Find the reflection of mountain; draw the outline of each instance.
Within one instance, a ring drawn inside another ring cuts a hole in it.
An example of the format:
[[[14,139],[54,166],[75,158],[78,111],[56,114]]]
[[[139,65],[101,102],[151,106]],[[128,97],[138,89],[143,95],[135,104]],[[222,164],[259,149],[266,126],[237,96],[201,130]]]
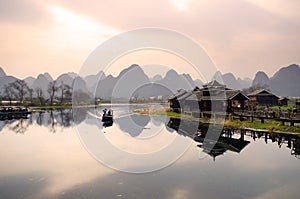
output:
[[[187,119],[182,120],[179,118],[170,118],[170,120],[168,122],[167,126],[175,130],[180,134],[184,136],[187,136],[193,139],[196,134],[198,129],[202,126],[203,126],[203,124],[196,121],[187,120]]]
[[[115,121],[121,130],[131,135],[129,136],[135,137],[139,136],[142,132],[143,130],[151,120],[152,119],[148,116],[134,115],[124,117],[116,118]]]

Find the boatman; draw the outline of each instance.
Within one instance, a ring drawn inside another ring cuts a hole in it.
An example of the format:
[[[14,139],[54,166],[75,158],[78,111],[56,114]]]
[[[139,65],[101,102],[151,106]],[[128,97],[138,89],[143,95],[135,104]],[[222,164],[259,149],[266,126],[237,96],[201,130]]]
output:
[[[103,111],[103,116],[106,116],[107,109],[105,108]]]

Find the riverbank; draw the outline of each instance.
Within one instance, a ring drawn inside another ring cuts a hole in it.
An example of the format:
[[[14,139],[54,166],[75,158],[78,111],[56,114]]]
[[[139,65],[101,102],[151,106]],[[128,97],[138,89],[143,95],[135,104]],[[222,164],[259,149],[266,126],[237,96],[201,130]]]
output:
[[[214,124],[223,124],[225,128],[238,129],[248,129],[262,131],[272,133],[276,133],[291,134],[295,135],[296,134],[300,136],[300,127],[292,126],[287,126],[283,125],[279,122],[274,120],[268,120],[268,123],[262,123],[259,121],[255,121],[255,120],[252,122],[248,121],[244,121],[229,119],[220,119],[200,118],[196,118],[190,115],[181,114],[179,113],[171,112],[169,108],[162,108],[158,109],[142,109],[134,110],[133,112],[137,114],[148,115],[164,115],[170,117],[186,119],[188,119],[201,122],[201,123]]]
[[[77,106],[67,105],[54,105],[52,106],[28,106],[28,110],[29,109],[32,111],[39,111],[56,110],[64,109],[81,108],[92,108],[100,106],[101,105],[81,105]]]

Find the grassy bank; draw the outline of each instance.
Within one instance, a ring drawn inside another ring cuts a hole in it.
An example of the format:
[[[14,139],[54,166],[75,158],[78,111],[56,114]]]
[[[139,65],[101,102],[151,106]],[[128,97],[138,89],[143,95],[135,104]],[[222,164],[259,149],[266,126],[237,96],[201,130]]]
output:
[[[289,126],[283,125],[279,122],[273,120],[268,123],[262,123],[258,121],[251,122],[247,121],[231,120],[227,120],[226,118],[224,125],[225,127],[239,129],[254,129],[265,130],[269,132],[276,132],[281,133],[279,132],[288,133],[296,133],[300,135],[300,127],[293,126]]]
[[[279,132],[286,133],[299,134],[300,136],[300,127],[291,126],[287,126],[283,125],[279,122],[274,120],[270,120],[269,119],[267,123],[262,123],[259,121],[252,121],[254,122],[246,121],[242,121],[229,119],[223,120],[215,120],[207,118],[195,118],[190,115],[181,114],[179,113],[171,112],[169,108],[163,108],[159,109],[144,109],[134,110],[134,113],[149,115],[147,114],[154,115],[165,115],[169,117],[181,118],[185,118],[198,121],[203,123],[207,123],[220,124],[224,122],[224,127],[226,128],[239,129],[254,129],[267,131],[271,133],[272,132],[281,133]]]
[[[194,118],[190,115],[187,115],[174,112],[172,112],[171,113],[170,108],[165,108],[153,109],[145,108],[143,109],[139,109],[132,111],[135,113],[145,115],[164,115],[169,117],[182,118],[188,118],[192,119]]]
[[[51,105],[47,105],[43,106],[28,106],[29,109],[32,110],[36,111],[41,110],[53,110],[64,109],[79,108],[92,108],[96,106],[94,105],[81,105],[77,106],[67,105],[57,105],[49,106]]]

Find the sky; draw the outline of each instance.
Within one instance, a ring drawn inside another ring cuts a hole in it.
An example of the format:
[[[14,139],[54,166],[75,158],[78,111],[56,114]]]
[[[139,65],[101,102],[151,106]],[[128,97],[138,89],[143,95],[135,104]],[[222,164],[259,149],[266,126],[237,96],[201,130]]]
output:
[[[85,1],[81,0],[47,0],[43,1],[33,0],[0,0],[0,65],[6,73],[21,78],[29,76],[36,76],[41,73],[49,72],[54,78],[65,72],[78,72],[86,59],[93,50],[107,40],[118,34],[138,28],[151,27],[170,29],[186,35],[202,46],[208,55],[222,73],[232,72],[239,77],[248,77],[253,78],[257,71],[264,71],[271,77],[278,69],[293,63],[300,64],[300,0],[294,0],[149,0],[127,0],[122,1],[112,0],[108,1],[96,0]],[[194,73],[183,67],[177,68],[178,72]],[[153,64],[149,59],[149,63],[142,63],[148,65]]]

